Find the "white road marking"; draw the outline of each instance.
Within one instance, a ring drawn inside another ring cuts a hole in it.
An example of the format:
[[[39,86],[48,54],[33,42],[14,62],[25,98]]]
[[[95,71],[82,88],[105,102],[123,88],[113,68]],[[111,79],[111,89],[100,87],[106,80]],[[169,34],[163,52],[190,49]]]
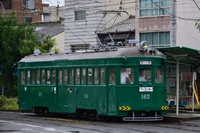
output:
[[[9,121],[0,120],[1,123],[8,123],[17,125],[21,125],[25,126],[23,125],[30,127],[38,128],[42,128],[43,130],[50,131],[54,131],[64,133],[71,133],[73,132],[68,132],[60,130],[58,130],[54,128],[46,128],[48,127],[45,128],[42,126],[33,125],[21,123]],[[33,131],[33,129],[29,128],[23,128],[20,130],[25,131],[25,130],[28,131]],[[22,132],[12,132],[15,133],[24,133]]]

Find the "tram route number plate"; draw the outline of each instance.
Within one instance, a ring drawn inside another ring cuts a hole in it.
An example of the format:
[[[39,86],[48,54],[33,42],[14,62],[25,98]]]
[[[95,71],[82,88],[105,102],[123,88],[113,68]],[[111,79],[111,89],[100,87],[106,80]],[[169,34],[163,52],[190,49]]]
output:
[[[139,87],[139,92],[153,92],[153,87]]]

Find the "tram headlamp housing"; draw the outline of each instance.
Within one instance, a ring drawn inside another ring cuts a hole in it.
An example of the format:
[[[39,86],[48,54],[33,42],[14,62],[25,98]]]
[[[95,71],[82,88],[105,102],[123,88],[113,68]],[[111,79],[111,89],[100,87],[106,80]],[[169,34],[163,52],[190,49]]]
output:
[[[140,46],[140,50],[143,51],[145,51],[146,52],[149,47],[149,45],[147,41],[143,41],[138,45]]]

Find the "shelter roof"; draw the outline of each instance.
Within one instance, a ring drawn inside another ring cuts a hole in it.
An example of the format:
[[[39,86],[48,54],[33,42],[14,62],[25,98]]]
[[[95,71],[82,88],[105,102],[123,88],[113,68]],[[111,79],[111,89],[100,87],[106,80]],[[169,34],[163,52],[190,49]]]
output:
[[[176,46],[172,47],[164,47],[156,48],[165,55],[169,63],[173,63],[175,64],[177,60],[178,59],[179,59],[179,63],[182,64],[198,67],[200,59],[200,50],[194,49],[188,47],[182,46]]]

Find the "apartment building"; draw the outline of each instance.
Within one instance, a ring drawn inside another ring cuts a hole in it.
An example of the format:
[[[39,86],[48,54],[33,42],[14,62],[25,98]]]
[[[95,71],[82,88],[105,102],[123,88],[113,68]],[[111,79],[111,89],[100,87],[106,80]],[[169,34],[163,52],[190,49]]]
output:
[[[198,9],[198,5],[200,5],[200,1],[196,3],[196,1],[190,1],[180,0],[176,1],[172,0],[135,0],[136,6],[136,12],[135,17],[136,21],[135,25],[136,29],[136,38],[140,40],[145,40],[149,42],[151,46],[156,47],[180,46],[185,46],[190,47],[196,49],[200,49],[200,44],[199,46],[200,38],[199,39],[200,34],[198,30],[197,30],[195,26],[195,22],[200,16],[200,10]]]
[[[42,4],[42,0],[0,0],[1,5],[0,8],[1,9],[0,12],[5,14],[5,15],[9,14],[13,11],[15,11],[17,18],[18,16],[19,23],[25,22],[32,22],[41,21],[42,19],[41,14],[44,6],[50,6],[47,4]]]

